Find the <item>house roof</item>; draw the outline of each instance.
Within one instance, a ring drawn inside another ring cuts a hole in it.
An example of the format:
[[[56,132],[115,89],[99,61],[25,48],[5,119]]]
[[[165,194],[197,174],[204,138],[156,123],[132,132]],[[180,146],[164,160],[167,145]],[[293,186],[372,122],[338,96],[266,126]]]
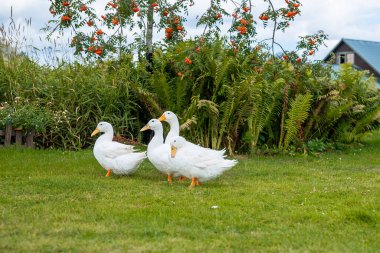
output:
[[[344,38],[330,51],[333,52],[343,43],[344,43],[349,46],[352,50],[364,60],[379,74],[380,74],[380,42],[370,41],[359,40],[349,39],[344,39]],[[326,61],[329,57],[329,55],[325,57]]]

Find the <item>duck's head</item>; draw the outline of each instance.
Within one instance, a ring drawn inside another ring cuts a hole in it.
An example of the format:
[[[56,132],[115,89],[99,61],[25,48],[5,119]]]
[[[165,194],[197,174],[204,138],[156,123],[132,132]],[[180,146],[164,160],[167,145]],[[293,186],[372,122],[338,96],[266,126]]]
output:
[[[174,158],[177,152],[177,148],[178,149],[184,146],[186,142],[186,140],[185,138],[181,136],[177,136],[177,137],[172,138],[170,142],[171,148],[171,157]]]
[[[159,120],[161,121],[165,121],[169,123],[169,124],[175,121],[178,121],[178,119],[175,113],[174,113],[170,111],[166,111],[160,116]]]
[[[107,122],[99,122],[95,130],[92,132],[91,137],[99,133],[99,132],[102,133],[113,132],[113,129],[111,124]]]
[[[139,131],[145,131],[149,129],[153,130],[153,131],[164,128],[162,127],[162,123],[157,119],[152,119]]]

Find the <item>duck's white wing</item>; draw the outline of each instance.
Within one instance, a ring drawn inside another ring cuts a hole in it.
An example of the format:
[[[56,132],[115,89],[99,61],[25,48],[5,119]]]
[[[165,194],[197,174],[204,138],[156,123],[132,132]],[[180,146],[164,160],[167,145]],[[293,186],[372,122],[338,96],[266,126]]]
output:
[[[139,165],[146,157],[146,153],[144,152],[138,152],[136,153],[131,153],[122,155],[112,160],[113,168],[113,172],[116,174],[123,175],[130,174],[137,170],[137,169]]]
[[[115,158],[121,155],[129,154],[134,152],[134,147],[130,145],[127,145],[111,141],[113,142],[102,142],[100,148],[105,157],[110,158]]]
[[[194,153],[198,153],[196,154],[203,157],[212,158],[210,157],[216,158],[220,158],[225,157],[225,153],[226,151],[225,149],[221,150],[214,150],[209,148],[205,148],[187,141],[186,145],[186,149],[191,150],[193,154]]]
[[[214,178],[220,175],[225,171],[233,167],[237,162],[236,160],[230,160],[226,159],[220,152],[210,152],[210,149],[205,148],[195,145],[186,145],[186,146],[177,151],[179,155],[174,160],[177,165],[178,166],[192,174],[193,177],[197,177],[201,181],[206,181]]]
[[[174,176],[178,176],[178,171],[174,164],[171,162],[170,155],[170,145],[168,144],[164,144],[150,151],[148,149],[148,158],[153,165],[160,171],[164,173],[173,174]]]

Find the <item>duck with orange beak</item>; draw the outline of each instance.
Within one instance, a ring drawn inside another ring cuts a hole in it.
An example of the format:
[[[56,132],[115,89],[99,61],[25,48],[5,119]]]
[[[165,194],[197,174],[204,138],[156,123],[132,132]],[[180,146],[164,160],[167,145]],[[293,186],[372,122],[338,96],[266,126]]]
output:
[[[180,174],[192,179],[192,181],[189,187],[195,187],[196,185],[200,185],[200,182],[204,182],[215,178],[221,175],[225,171],[230,169],[237,164],[237,160],[232,160],[226,159],[224,155],[221,155],[221,152],[225,153],[225,149],[220,151],[202,147],[189,142],[185,138],[178,136],[172,139],[170,143],[171,147],[171,157],[170,161]]]
[[[151,119],[140,131],[150,130],[154,131],[154,135],[148,145],[147,151],[147,155],[150,162],[154,165],[156,169],[167,175],[167,179],[169,183],[172,183],[173,177],[177,172],[177,171],[170,161],[170,147],[169,143],[164,144],[163,131],[163,127],[161,122],[157,119]]]
[[[170,126],[170,130],[165,139],[165,143],[170,143],[170,139],[171,139],[174,137],[179,136],[179,132],[180,130],[178,118],[175,113],[174,113],[170,111],[167,111],[163,113],[158,120],[167,122]]]
[[[99,133],[103,133],[96,141],[94,146],[93,153],[96,159],[103,168],[107,170],[106,177],[110,176],[112,172],[119,175],[125,175],[133,173],[137,169],[139,165],[146,157],[146,152],[135,152],[134,146],[124,144],[113,141],[113,137],[114,133],[113,128],[111,124],[107,122],[99,122],[95,130],[91,133],[91,138]]]

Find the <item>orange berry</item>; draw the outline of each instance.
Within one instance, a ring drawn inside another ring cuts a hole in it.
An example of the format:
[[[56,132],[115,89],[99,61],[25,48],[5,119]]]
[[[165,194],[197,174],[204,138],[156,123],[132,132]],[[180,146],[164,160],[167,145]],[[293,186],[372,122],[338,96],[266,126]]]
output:
[[[164,11],[163,14],[164,16],[168,16],[169,12],[168,11]]]
[[[86,11],[87,9],[88,8],[84,5],[81,6],[81,11]]]
[[[155,2],[150,5],[153,7],[157,7],[159,5]]]
[[[70,5],[71,4],[67,1],[63,1],[65,2],[62,2],[62,5],[66,7]]]
[[[133,10],[135,13],[138,12],[139,12],[139,8],[138,7],[134,7]]]
[[[97,50],[96,49],[94,53],[100,56],[103,52],[103,50],[100,46]]]
[[[94,23],[94,22],[90,20],[88,22],[87,20],[87,24],[90,28]]]
[[[71,19],[71,17],[69,16],[64,16],[66,15],[62,16],[61,20],[62,22],[66,21],[70,21]]]
[[[112,6],[110,7],[115,8],[119,7],[118,6],[117,4],[110,2],[106,5]]]
[[[104,32],[100,29],[96,31],[97,36],[98,35],[102,35]]]
[[[176,74],[180,77],[183,75],[181,74],[183,73],[179,72]]]
[[[113,18],[111,22],[113,23],[111,24],[118,25],[119,23],[119,21],[115,18]]]
[[[177,30],[180,31],[184,30],[183,29],[183,27],[181,26],[177,26]]]
[[[246,20],[242,18],[241,20],[240,18],[240,23],[244,26],[248,25],[247,24],[247,21]]]
[[[188,65],[192,64],[191,58],[190,60],[188,57],[185,57],[185,60],[184,60],[186,64],[190,64]]]
[[[265,21],[269,19],[270,18],[266,15],[262,15],[258,18],[261,20],[264,20]]]
[[[286,17],[293,17],[299,13],[295,11],[295,12],[288,11],[290,12],[286,13]]]
[[[308,54],[308,55],[312,55],[316,52],[314,50],[310,50]]]

